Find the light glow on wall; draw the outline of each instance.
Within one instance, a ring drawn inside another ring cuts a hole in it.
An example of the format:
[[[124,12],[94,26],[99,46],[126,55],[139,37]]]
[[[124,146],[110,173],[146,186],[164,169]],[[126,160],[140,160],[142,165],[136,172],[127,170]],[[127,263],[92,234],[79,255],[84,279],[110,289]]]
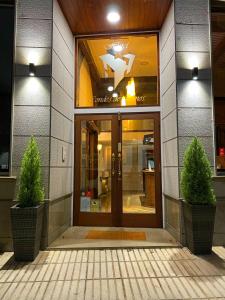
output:
[[[121,106],[126,106],[126,99],[124,95],[121,100]]]
[[[134,78],[133,79],[132,77],[130,81],[128,81],[128,85],[126,86],[127,92],[127,97],[132,97],[136,95],[135,89],[135,85]]]
[[[191,70],[192,69],[196,67],[199,67],[199,64],[197,56],[193,53],[191,54],[190,55],[188,61],[188,66]]]
[[[32,48],[28,54],[28,63],[33,63],[34,65],[38,65],[40,62],[40,57],[38,55],[37,51],[36,51],[33,49]]]
[[[48,104],[48,98],[47,96],[49,92],[48,93],[48,88],[49,88],[48,84],[45,84],[45,80],[37,77],[22,77],[17,79],[17,95],[18,99],[21,99],[22,103],[25,104],[30,104],[35,105],[40,104],[40,95],[45,95],[42,99],[42,104]]]
[[[207,82],[201,81],[189,80],[184,82],[183,83],[179,90],[180,98],[184,100],[182,100],[182,104],[183,106],[196,107],[196,106],[203,107],[210,105],[209,100],[209,91],[207,88]]]
[[[28,48],[18,47],[17,51],[16,52],[15,63],[21,65],[28,65],[29,63],[33,63],[37,66],[41,66],[46,65],[46,66],[51,64],[51,49],[45,48]]]

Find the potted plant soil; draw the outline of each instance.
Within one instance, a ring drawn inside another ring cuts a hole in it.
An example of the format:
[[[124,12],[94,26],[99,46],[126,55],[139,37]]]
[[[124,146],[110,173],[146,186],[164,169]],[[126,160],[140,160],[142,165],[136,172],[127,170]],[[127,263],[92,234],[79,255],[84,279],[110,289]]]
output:
[[[181,176],[181,186],[182,194],[184,199],[183,204],[183,211],[185,232],[187,245],[193,254],[211,254],[214,228],[215,212],[216,208],[215,201],[215,196],[212,187],[212,172],[208,158],[200,141],[195,137],[185,152],[184,161],[184,165]]]
[[[41,171],[40,164],[41,166],[40,156],[37,143],[34,137],[31,137],[24,154],[21,167],[18,197],[18,202],[15,206],[11,207],[11,218],[12,228],[13,244],[15,260],[22,261],[33,261],[38,254],[39,253],[41,236],[44,207],[43,203],[44,193],[41,178]]]

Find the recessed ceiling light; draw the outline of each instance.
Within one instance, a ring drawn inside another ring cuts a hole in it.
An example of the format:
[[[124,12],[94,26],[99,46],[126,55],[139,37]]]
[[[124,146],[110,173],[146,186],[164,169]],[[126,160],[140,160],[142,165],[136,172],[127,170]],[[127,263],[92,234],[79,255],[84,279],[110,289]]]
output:
[[[115,23],[119,22],[120,18],[120,17],[119,13],[115,11],[112,11],[108,13],[107,16],[107,20],[111,23]]]
[[[123,50],[123,46],[121,44],[117,44],[113,46],[113,50],[116,52],[121,52]]]
[[[118,93],[113,93],[112,96],[113,98],[117,98],[118,97]]]
[[[113,86],[108,86],[107,90],[110,92],[112,92],[114,90]]]

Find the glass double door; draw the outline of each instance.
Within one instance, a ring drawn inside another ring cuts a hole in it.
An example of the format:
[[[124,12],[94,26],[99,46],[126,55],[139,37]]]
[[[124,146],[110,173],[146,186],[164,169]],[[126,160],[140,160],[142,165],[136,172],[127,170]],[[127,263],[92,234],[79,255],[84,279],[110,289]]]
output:
[[[75,189],[74,210],[74,225],[97,226],[146,227],[161,227],[162,223],[160,163],[160,138],[159,117],[158,113],[145,114],[81,115],[75,117],[75,164],[74,185]]]

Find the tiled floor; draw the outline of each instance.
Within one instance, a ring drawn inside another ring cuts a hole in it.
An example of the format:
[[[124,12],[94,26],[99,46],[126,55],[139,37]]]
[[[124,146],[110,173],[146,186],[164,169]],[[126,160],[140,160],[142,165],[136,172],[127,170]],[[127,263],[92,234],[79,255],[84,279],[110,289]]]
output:
[[[225,299],[225,249],[217,246],[214,250],[213,255],[201,257],[193,256],[186,248],[142,249],[92,250],[45,251],[40,253],[36,260],[32,263],[15,263],[11,253],[4,253],[0,258],[0,299],[21,300],[30,299],[70,299],[85,300],[93,299],[100,300],[114,299],[118,300],[163,299]]]
[[[175,239],[169,234],[167,230],[161,229],[147,229],[141,228],[107,227],[70,227],[57,239],[50,245],[49,249],[82,249],[86,248],[91,249],[99,248],[103,248],[132,247],[130,248],[139,247],[177,247],[179,246]],[[134,231],[141,231],[146,233],[146,241],[126,240],[93,240],[85,238],[89,230],[95,230]]]

